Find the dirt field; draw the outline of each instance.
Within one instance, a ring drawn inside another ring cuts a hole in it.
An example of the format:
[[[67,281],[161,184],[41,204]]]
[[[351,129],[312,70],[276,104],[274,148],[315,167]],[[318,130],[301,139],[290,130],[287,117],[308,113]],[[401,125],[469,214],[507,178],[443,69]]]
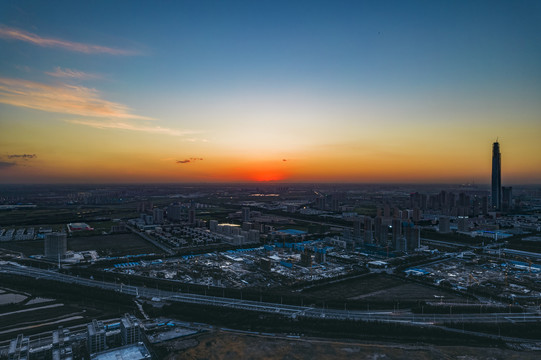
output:
[[[131,254],[161,253],[162,251],[140,237],[134,234],[117,234],[113,235],[104,235],[80,236],[72,238],[68,238],[67,243],[68,250],[79,251],[94,250],[110,256],[117,256]],[[25,256],[43,254],[44,248],[44,240],[33,240],[31,241],[19,241],[1,242],[0,247],[10,250],[23,253]]]
[[[386,301],[400,301],[400,299],[407,299],[413,301],[423,300],[430,301],[435,301],[435,296],[444,296],[447,301],[459,301],[463,300],[459,296],[440,289],[411,282],[384,274],[358,278],[324,286],[306,291],[307,294],[320,298],[343,298],[353,300]]]
[[[320,339],[297,339],[279,338],[247,335],[223,332],[206,334],[194,339],[172,341],[161,345],[168,355],[164,358],[168,360],[179,359],[207,359],[211,360],[228,359],[286,359],[290,360],[301,359],[329,359],[333,360],[350,359],[465,359],[471,360],[492,359],[512,360],[517,359],[539,359],[539,352],[529,351],[516,351],[493,348],[483,348],[456,346],[436,346],[420,344],[379,344],[350,341],[339,341]]]
[[[22,253],[27,256],[43,254],[44,250],[44,240],[32,240],[30,241],[18,241],[0,242],[0,248],[2,248],[13,251]]]
[[[92,316],[99,316],[100,313],[89,308],[69,305],[54,299],[35,297],[29,293],[8,289],[2,289],[4,295],[18,295],[24,297],[25,299],[15,304],[0,306],[0,340],[11,339],[19,333],[31,334],[41,331],[45,328],[55,328],[61,325],[70,325],[89,322]]]
[[[453,300],[460,302],[461,298],[453,294],[434,288],[413,283],[406,283],[387,289],[352,297],[349,299],[365,299],[371,301],[383,300],[388,301],[399,301],[402,299],[407,299],[410,301],[437,301],[440,296],[444,297],[446,301]]]
[[[105,252],[109,255],[113,256],[131,254],[158,253],[162,251],[135,234],[117,234],[115,235],[102,235],[82,237],[70,238],[68,240],[68,249],[75,251],[95,250]]]
[[[106,303],[82,296],[71,295],[71,299],[56,299],[47,296],[39,295],[39,290],[33,290],[31,285],[24,291],[8,288],[0,288],[0,295],[9,296],[18,302],[0,306],[0,341],[11,339],[22,333],[29,335],[55,329],[61,325],[65,327],[88,323],[94,319],[99,319],[117,317],[128,311],[133,311],[130,305],[122,304]]]

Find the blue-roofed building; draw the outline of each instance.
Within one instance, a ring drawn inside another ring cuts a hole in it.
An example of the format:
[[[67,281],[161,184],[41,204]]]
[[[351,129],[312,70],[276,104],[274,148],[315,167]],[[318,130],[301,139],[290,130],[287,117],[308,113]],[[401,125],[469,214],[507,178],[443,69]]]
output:
[[[308,232],[299,230],[293,229],[287,229],[283,230],[279,230],[275,232],[278,234],[294,236],[299,236],[307,234],[307,233]]]

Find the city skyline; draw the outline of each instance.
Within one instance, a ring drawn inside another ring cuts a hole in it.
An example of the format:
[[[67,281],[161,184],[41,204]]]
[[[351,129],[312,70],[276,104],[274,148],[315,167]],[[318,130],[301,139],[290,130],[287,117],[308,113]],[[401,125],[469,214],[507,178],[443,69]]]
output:
[[[80,183],[269,182],[414,183],[491,183],[490,145],[497,137],[505,149],[501,185],[541,184],[541,121],[541,68],[541,23],[537,20],[541,5],[534,1],[491,1],[447,3],[407,2],[279,2],[182,2],[158,5],[140,2],[45,3],[31,1],[1,3],[0,15],[0,183]]]

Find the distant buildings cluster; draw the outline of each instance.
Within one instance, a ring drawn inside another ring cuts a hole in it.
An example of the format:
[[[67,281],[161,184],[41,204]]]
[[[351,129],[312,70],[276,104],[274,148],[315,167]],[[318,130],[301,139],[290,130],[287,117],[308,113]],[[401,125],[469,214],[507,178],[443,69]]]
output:
[[[31,228],[7,229],[0,229],[0,241],[13,241],[11,240],[17,241],[34,240],[36,234],[34,228],[30,227]]]
[[[81,355],[85,353],[92,359],[131,359],[135,360],[150,359],[151,356],[143,342],[144,336],[139,320],[132,315],[126,314],[119,321],[105,325],[102,321],[94,320],[88,324],[84,343],[87,351],[80,351],[83,346],[80,336],[74,336],[69,330],[62,327],[52,332],[52,336],[37,342],[21,334],[10,341],[7,360],[36,360],[40,359],[69,360],[76,358],[88,358]],[[73,356],[76,352],[79,356]]]
[[[388,248],[392,251],[405,252],[410,252],[420,247],[420,227],[415,225],[411,220],[394,217],[387,217],[377,216],[374,218],[368,216],[360,217],[353,219],[353,229],[346,228],[343,232],[342,237],[345,247],[352,249],[358,246],[370,245],[371,246],[378,246]]]

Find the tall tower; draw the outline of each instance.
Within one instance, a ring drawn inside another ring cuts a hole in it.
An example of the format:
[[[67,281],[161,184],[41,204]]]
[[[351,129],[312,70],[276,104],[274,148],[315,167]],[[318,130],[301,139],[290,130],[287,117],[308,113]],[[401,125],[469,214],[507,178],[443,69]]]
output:
[[[499,145],[497,141],[493,143],[492,168],[492,189],[491,193],[492,197],[492,210],[501,210],[502,191],[501,186],[501,157]]]

